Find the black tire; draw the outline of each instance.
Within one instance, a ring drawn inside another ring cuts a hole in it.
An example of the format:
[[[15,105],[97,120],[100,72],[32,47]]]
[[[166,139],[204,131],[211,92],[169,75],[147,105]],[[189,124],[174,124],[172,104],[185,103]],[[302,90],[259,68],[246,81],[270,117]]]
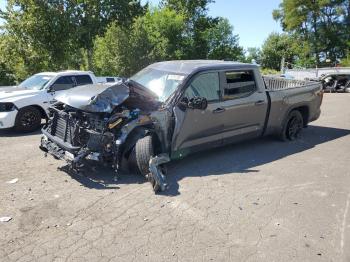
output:
[[[140,170],[138,168],[136,158],[136,151],[135,146],[134,146],[131,151],[129,155],[127,160],[128,166],[129,171],[135,173],[139,174],[140,172]]]
[[[301,132],[304,126],[302,114],[297,110],[292,110],[294,111],[290,112],[287,118],[284,123],[282,130],[279,136],[282,141],[293,141],[299,138],[300,138]]]
[[[37,108],[29,106],[24,108],[20,109],[16,117],[15,124],[15,129],[19,131],[28,132],[30,132],[35,131],[39,129],[41,125],[41,120],[42,118],[41,113]]]
[[[131,152],[129,156],[128,162],[129,164],[129,169],[133,170],[134,171],[138,171],[141,175],[145,176],[150,173],[149,168],[149,162],[150,160],[154,155],[153,139],[151,135],[147,135],[136,142],[135,146]]]

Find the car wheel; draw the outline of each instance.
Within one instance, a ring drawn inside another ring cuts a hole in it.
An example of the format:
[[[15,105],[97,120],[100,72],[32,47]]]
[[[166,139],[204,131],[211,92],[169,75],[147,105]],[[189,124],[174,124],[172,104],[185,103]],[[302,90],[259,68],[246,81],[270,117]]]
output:
[[[129,171],[135,173],[139,174],[140,172],[140,170],[138,168],[136,158],[136,151],[135,146],[134,146],[131,151],[129,155],[127,160],[128,166]]]
[[[280,137],[283,141],[293,141],[299,138],[300,138],[301,132],[303,128],[304,124],[303,122],[303,118],[300,112],[296,110],[293,110],[288,116],[284,124]]]
[[[39,129],[41,124],[41,113],[37,108],[33,107],[26,107],[21,109],[20,109],[17,115],[15,123],[15,129],[19,131],[30,132],[34,131]]]
[[[153,139],[151,135],[147,135],[137,141],[129,156],[128,161],[129,169],[133,171],[135,171],[142,174],[142,175],[146,177],[149,173],[149,163],[150,159],[154,156]]]

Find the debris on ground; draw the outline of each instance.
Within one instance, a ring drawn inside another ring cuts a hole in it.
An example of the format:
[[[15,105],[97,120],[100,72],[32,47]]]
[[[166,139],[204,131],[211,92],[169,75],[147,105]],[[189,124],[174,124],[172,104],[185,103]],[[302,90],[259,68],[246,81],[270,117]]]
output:
[[[17,178],[15,178],[11,180],[6,182],[8,184],[13,184],[17,183],[19,179]]]
[[[163,169],[160,166],[166,163],[171,161],[168,154],[161,154],[159,155],[151,158],[149,162],[149,166],[150,174],[148,175],[148,179],[151,183],[154,191],[156,192],[161,191],[165,191],[168,185],[167,184]]]
[[[0,217],[0,222],[8,222],[13,219],[11,218],[13,217],[8,217],[7,216],[3,217]]]

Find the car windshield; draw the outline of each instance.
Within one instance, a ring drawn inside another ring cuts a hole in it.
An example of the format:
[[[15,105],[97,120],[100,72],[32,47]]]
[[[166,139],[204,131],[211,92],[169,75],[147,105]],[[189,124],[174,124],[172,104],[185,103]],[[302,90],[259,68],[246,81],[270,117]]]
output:
[[[20,84],[19,83],[19,87],[34,90],[39,90],[43,88],[52,78],[52,76],[46,75],[34,75],[24,81]]]
[[[150,90],[158,96],[159,101],[164,102],[176,91],[177,87],[181,84],[185,77],[184,75],[177,74],[165,71],[163,71],[151,68],[145,68],[130,78],[134,81],[140,84]]]

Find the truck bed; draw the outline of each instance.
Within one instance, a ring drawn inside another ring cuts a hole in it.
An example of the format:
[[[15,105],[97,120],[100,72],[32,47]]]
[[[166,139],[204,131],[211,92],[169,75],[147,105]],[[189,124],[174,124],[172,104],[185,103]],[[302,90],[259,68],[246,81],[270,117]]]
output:
[[[266,89],[269,91],[276,91],[289,89],[298,88],[302,88],[314,86],[314,87],[319,86],[319,83],[316,83],[312,81],[300,80],[291,80],[279,77],[262,76],[265,83]]]
[[[266,125],[265,134],[274,134],[279,132],[283,125],[284,120],[291,110],[296,109],[303,111],[304,121],[304,126],[317,119],[320,114],[320,107],[322,100],[322,86],[320,83],[300,80],[292,80],[276,77],[265,77],[263,79],[265,83],[266,91],[268,98],[270,101],[270,106]]]

